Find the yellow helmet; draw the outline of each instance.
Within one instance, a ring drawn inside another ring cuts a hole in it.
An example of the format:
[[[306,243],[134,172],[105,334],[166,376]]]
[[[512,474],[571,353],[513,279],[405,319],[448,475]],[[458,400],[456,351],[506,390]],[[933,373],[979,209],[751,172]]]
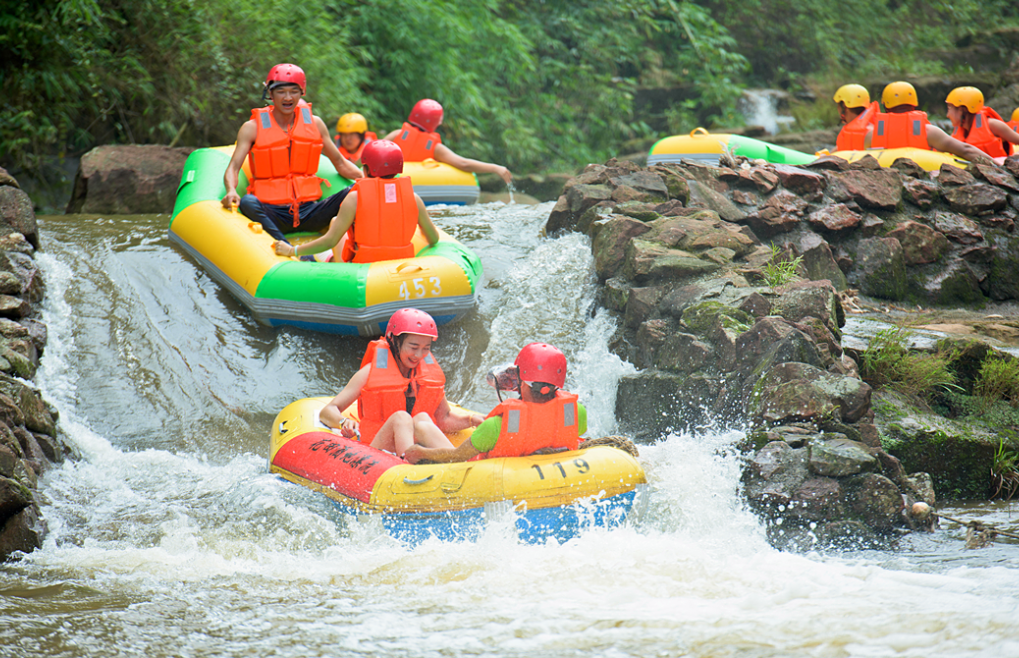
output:
[[[336,126],[337,133],[362,133],[366,132],[368,127],[366,119],[360,114],[356,113],[349,113],[340,117]]]
[[[882,96],[882,103],[887,110],[901,105],[911,105],[916,106],[919,104],[915,89],[909,82],[897,81],[887,85],[883,91]]]
[[[1019,108],[1016,108],[1013,112],[1011,117],[1011,121],[1015,122],[1019,122]]]
[[[954,88],[948,95],[946,99],[946,103],[956,106],[965,106],[971,114],[975,114],[981,110],[984,104],[984,100],[982,92],[978,89],[970,86]]]
[[[836,92],[833,99],[836,103],[840,102],[844,103],[847,108],[864,107],[868,106],[870,103],[869,93],[865,87],[857,84],[847,84],[840,87]]]

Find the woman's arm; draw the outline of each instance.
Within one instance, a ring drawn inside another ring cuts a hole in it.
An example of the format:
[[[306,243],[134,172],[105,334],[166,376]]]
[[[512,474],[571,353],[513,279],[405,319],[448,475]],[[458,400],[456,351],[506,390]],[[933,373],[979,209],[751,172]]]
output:
[[[437,426],[445,433],[451,433],[472,427],[476,427],[484,421],[484,417],[479,414],[460,409],[455,410],[449,404],[444,396],[434,414]]]
[[[344,419],[342,412],[357,400],[363,387],[367,381],[371,366],[370,364],[360,369],[350,380],[341,392],[336,396],[320,411],[319,418],[324,424],[332,428],[341,429]]]

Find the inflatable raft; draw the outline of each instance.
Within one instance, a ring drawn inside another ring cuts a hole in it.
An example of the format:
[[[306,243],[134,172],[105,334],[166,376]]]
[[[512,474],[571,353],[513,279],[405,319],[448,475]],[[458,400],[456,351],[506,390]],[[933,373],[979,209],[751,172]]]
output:
[[[818,157],[787,148],[773,145],[763,141],[738,135],[726,134],[713,134],[702,128],[697,128],[688,135],[678,135],[664,138],[655,143],[649,152],[648,165],[676,162],[684,159],[698,161],[714,165],[718,164],[720,155],[725,152],[753,159],[762,159],[775,164],[801,165],[811,163]]]
[[[475,175],[445,164],[429,159],[424,161],[404,163],[404,175],[411,177],[415,191],[422,199],[426,205],[444,204],[451,205],[468,205],[476,203],[479,197],[480,189]]]
[[[222,179],[234,146],[198,149],[186,161],[169,229],[169,238],[183,248],[217,281],[242,302],[259,322],[272,326],[289,325],[323,332],[367,336],[381,335],[392,312],[410,305],[430,313],[440,325],[451,321],[473,309],[483,269],[476,255],[440,230],[440,242],[431,248],[420,231],[414,237],[416,257],[362,264],[346,263],[305,262],[274,254],[273,240],[258,223],[222,207],[220,200],[226,191]],[[322,157],[318,175],[333,185],[330,189],[323,183],[323,195],[334,193],[351,183],[340,177],[326,158]],[[246,159],[237,191],[245,194],[249,172]],[[288,239],[298,244],[318,234],[288,234]]]
[[[890,167],[896,159],[905,158],[912,160],[927,171],[937,171],[943,163],[963,168],[969,163],[948,153],[914,148],[874,149],[859,151],[838,151],[831,153],[825,150],[812,155],[739,135],[713,134],[702,128],[697,128],[688,135],[671,136],[658,141],[651,149],[648,158],[648,165],[675,162],[685,159],[717,165],[721,154],[725,152],[753,159],[760,159],[777,164],[802,165],[811,163],[821,155],[833,155],[854,162],[868,155],[874,156],[883,167]]]
[[[376,516],[390,534],[408,542],[434,537],[450,540],[475,539],[494,518],[510,518],[520,539],[537,542],[553,536],[564,542],[586,527],[611,527],[622,523],[635,505],[646,503],[646,496],[637,497],[647,486],[642,466],[628,453],[607,445],[546,455],[488,459],[448,464],[410,464],[396,456],[346,438],[324,426],[317,416],[330,397],[300,399],[280,411],[273,424],[270,440],[270,471],[285,479],[325,494],[345,513]],[[467,439],[469,430],[450,437],[456,445]],[[347,413],[356,418],[353,406]]]

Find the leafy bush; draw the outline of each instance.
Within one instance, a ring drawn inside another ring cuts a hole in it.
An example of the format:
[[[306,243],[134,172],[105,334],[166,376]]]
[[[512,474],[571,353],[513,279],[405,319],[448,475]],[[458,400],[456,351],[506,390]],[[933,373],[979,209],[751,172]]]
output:
[[[1019,359],[1007,359],[991,356],[982,363],[980,371],[974,384],[974,393],[981,399],[983,407],[988,407],[998,400],[1004,400],[1014,407],[1019,407]]]
[[[952,352],[924,353],[910,352],[907,347],[912,332],[899,327],[880,330],[871,340],[866,350],[861,353],[861,377],[874,387],[887,387],[909,396],[929,402],[939,393],[956,387],[956,377],[949,367],[955,357]]]
[[[1000,439],[991,470],[993,491],[990,498],[1003,498],[1009,501],[1019,489],[1019,452],[1006,446],[1004,439]]]

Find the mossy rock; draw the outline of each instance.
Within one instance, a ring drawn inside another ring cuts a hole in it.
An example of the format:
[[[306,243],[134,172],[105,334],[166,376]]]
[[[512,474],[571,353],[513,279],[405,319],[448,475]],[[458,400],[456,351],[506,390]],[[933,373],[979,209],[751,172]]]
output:
[[[704,301],[684,309],[682,316],[682,321],[693,333],[703,336],[707,335],[715,325],[716,319],[723,328],[732,329],[740,333],[750,330],[754,323],[754,318],[746,312],[715,301]]]

